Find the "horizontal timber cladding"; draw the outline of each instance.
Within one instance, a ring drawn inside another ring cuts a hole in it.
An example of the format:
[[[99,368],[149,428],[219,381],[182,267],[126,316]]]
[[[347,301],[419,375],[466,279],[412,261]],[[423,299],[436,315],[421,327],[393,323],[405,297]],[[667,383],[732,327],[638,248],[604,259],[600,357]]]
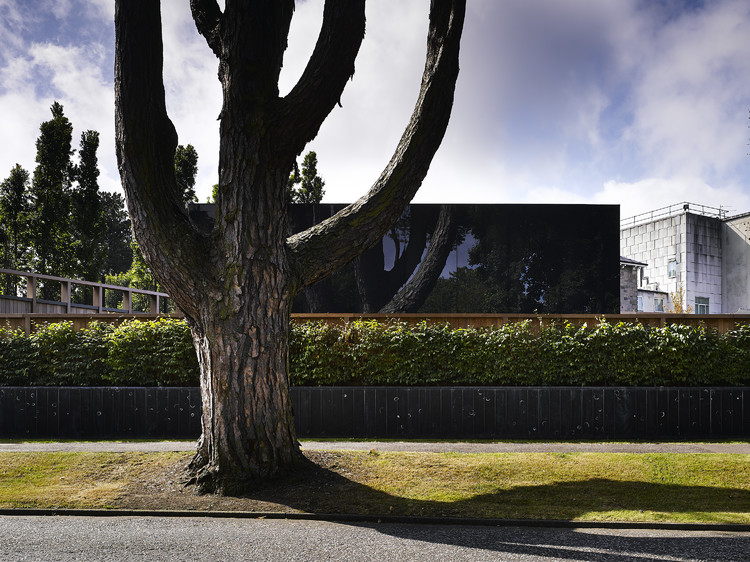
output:
[[[611,387],[294,387],[291,392],[298,436],[314,438],[339,437],[366,438],[444,438],[529,439],[533,440],[707,438],[750,437],[750,387],[679,388]],[[0,387],[0,438],[197,438],[200,433],[200,393],[198,388],[88,387]]]

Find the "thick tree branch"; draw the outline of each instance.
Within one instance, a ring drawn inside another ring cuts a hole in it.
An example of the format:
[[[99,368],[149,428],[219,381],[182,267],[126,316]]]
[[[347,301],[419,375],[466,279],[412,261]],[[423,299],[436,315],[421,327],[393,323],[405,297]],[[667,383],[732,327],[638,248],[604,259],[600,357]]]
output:
[[[241,104],[247,112],[267,111],[278,102],[278,83],[287,44],[289,29],[294,10],[294,0],[226,0],[225,10],[221,20],[220,33],[222,40],[221,64],[224,68],[220,70],[225,106],[230,103],[237,107]]]
[[[431,5],[427,55],[420,93],[413,115],[390,162],[375,184],[365,196],[322,223],[289,238],[287,242],[291,261],[295,268],[297,290],[323,278],[381,239],[417,191],[427,172],[431,161],[441,142],[448,124],[459,67],[459,47],[465,9],[465,0],[432,0]]]
[[[220,29],[222,14],[219,6],[215,0],[190,0],[190,4],[192,15],[199,33],[204,36],[209,46],[217,57],[221,57],[221,46]]]
[[[301,152],[306,144],[316,136],[322,123],[340,99],[346,83],[354,73],[354,65],[365,31],[365,0],[326,0],[322,26],[315,48],[306,68],[297,84],[281,102],[280,111],[281,119],[280,128],[282,133],[279,140],[285,149],[296,155]]]
[[[123,0],[117,2],[115,13],[116,41],[115,74],[116,132],[118,165],[136,238],[145,257],[156,277],[182,307],[188,300],[179,297],[194,290],[191,270],[200,271],[203,258],[199,256],[203,245],[200,235],[190,222],[174,173],[174,156],[177,143],[177,134],[166,112],[165,97],[162,75],[162,35],[159,3],[147,0]],[[188,316],[192,311],[183,309]]]

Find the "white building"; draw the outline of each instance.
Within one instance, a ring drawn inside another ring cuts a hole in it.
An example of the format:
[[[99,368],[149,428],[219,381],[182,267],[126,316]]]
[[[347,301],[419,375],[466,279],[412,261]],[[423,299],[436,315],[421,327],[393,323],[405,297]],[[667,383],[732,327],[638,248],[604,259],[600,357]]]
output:
[[[750,213],[728,217],[725,210],[688,203],[681,203],[621,221],[620,243],[621,256],[639,264],[638,295],[638,311],[673,311],[672,296],[683,290],[684,304],[697,314],[733,313],[750,309]],[[629,301],[620,300],[622,312],[631,311]]]

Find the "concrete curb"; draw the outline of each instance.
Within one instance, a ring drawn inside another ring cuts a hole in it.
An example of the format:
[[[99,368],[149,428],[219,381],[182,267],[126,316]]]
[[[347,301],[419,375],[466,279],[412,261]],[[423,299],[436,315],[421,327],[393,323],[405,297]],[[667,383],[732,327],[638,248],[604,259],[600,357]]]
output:
[[[279,519],[352,523],[385,524],[440,525],[519,527],[620,529],[695,531],[750,532],[750,524],[716,523],[686,523],[553,520],[479,518],[421,517],[357,514],[330,514],[230,511],[145,510],[101,509],[22,509],[0,509],[0,516],[57,516],[80,517],[162,517],[185,518]]]
[[[619,442],[615,441],[559,442],[443,441],[415,441],[411,440],[393,441],[320,440],[304,439],[301,443],[301,450],[355,451],[433,452],[470,453],[581,453],[586,452],[609,453],[705,453],[750,454],[750,441],[714,442],[709,441],[699,442]],[[0,452],[195,452],[196,441],[120,441],[114,440],[92,441],[27,442],[19,440],[0,441]]]

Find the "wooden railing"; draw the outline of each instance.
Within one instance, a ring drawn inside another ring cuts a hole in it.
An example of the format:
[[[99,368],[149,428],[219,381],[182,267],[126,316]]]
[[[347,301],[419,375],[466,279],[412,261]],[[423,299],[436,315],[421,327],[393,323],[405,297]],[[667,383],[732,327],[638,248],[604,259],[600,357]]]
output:
[[[456,328],[489,328],[529,320],[534,328],[565,322],[578,326],[586,325],[595,326],[604,321],[611,323],[625,322],[657,327],[676,324],[694,326],[703,325],[710,329],[715,329],[720,333],[724,333],[742,324],[750,324],[750,314],[683,314],[649,313],[635,313],[607,314],[546,314],[542,315],[509,313],[501,314],[467,314],[461,313],[439,314],[409,313],[385,314],[331,313],[327,314],[311,313],[302,313],[292,314],[292,321],[322,321],[335,324],[341,324],[357,320],[367,320],[386,321],[397,319],[412,325],[424,321],[446,325]]]
[[[380,322],[399,320],[412,325],[425,321],[435,324],[448,325],[454,328],[489,328],[528,320],[535,331],[540,327],[556,323],[568,322],[578,326],[585,324],[595,326],[604,320],[610,323],[624,322],[641,324],[654,327],[674,324],[685,325],[704,325],[709,329],[724,333],[739,325],[750,324],[750,315],[728,314],[697,315],[691,314],[638,313],[603,315],[576,314],[564,315],[494,314],[375,314],[341,313],[320,314],[314,313],[293,313],[292,322],[320,321],[339,325],[356,320],[374,320]],[[75,330],[83,329],[92,321],[118,324],[127,320],[151,320],[161,317],[182,318],[180,312],[169,314],[108,312],[110,313],[79,313],[71,314],[49,313],[0,313],[0,326],[12,330],[20,329],[30,334],[37,325],[67,321],[72,323]]]
[[[163,300],[169,298],[168,294],[160,292],[106,284],[7,269],[0,269],[0,277],[8,276],[20,278],[18,285],[25,286],[25,296],[11,295],[0,295],[0,314],[74,314],[109,313],[110,312],[131,314],[145,312],[152,314],[159,314]],[[45,300],[38,297],[40,281],[44,284],[59,283],[60,289],[60,300]],[[118,291],[122,296],[121,308],[106,307],[105,302],[105,291]],[[81,287],[89,290],[91,295],[91,304],[73,302],[74,288]],[[133,308],[133,295],[143,295],[148,301],[148,311],[138,311]]]

